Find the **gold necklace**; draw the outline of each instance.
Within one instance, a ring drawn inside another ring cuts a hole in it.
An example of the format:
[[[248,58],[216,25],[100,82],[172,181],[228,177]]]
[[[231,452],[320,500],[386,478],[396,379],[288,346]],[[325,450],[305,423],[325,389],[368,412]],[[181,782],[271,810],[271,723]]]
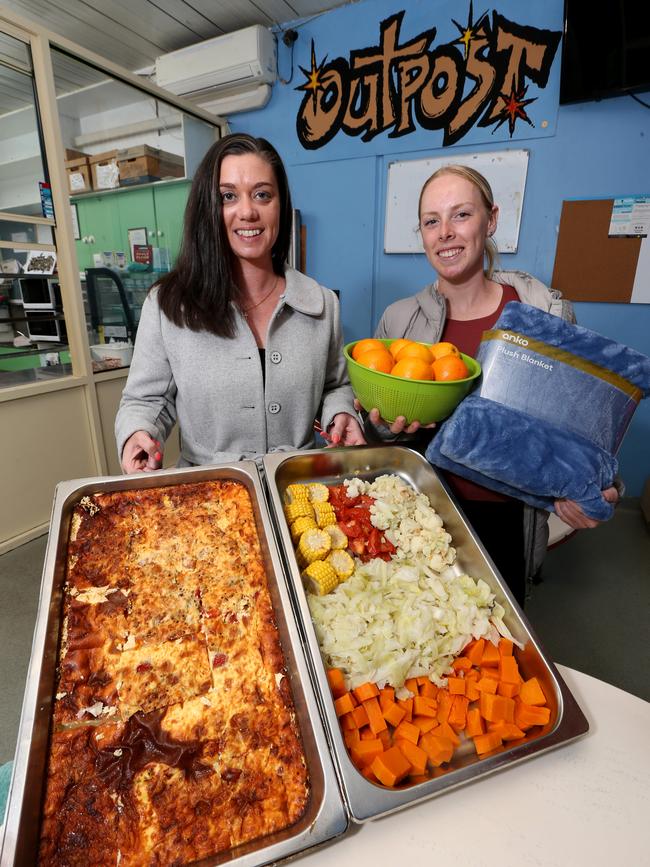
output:
[[[248,315],[250,311],[262,305],[274,292],[277,287],[280,277],[278,274],[269,292],[261,299],[256,303],[245,308],[240,306],[240,311],[245,319],[248,319]]]

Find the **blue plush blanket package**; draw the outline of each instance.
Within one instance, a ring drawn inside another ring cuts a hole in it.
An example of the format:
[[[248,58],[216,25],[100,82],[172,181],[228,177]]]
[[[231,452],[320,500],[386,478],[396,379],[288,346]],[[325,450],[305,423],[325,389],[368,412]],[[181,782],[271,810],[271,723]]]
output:
[[[566,497],[577,501],[588,516],[602,521],[611,516],[612,506],[604,501],[600,492],[611,485],[618,468],[615,456],[639,401],[650,394],[650,359],[624,345],[522,303],[508,302],[493,330],[484,333],[478,355],[483,371],[480,387],[457,407],[452,416],[442,424],[426,452],[430,463],[533,505],[552,511],[554,500]]]

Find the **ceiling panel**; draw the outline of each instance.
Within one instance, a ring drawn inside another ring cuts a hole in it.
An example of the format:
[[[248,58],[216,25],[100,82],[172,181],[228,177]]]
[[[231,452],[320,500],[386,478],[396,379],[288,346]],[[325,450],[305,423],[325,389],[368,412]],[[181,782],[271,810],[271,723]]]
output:
[[[37,22],[50,30],[131,71],[143,70],[153,66],[156,56],[255,24],[269,27],[323,12],[345,4],[351,0],[0,0],[3,5],[23,17]],[[102,77],[83,65],[66,60],[58,54],[54,61],[57,93],[61,94],[97,83]],[[0,114],[15,110],[19,98],[12,90],[0,88]],[[16,55],[15,47],[0,35],[0,58],[10,62]]]

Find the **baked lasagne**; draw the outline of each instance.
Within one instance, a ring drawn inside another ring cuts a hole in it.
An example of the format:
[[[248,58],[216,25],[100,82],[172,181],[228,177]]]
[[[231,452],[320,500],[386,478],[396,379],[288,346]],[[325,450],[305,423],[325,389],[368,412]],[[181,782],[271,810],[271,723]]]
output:
[[[249,493],[240,482],[224,480],[101,494],[83,498],[74,510],[68,549],[61,644],[40,847],[42,865],[182,865],[232,848],[293,825],[304,812],[309,794],[307,770],[269,593]]]

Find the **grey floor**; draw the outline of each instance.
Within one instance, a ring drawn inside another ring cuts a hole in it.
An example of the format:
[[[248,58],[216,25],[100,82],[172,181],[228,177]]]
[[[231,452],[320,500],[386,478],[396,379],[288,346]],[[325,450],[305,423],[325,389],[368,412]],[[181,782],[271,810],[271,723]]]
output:
[[[535,586],[526,608],[526,613],[546,652],[554,660],[603,680],[650,701],[650,672],[648,649],[650,645],[650,531],[643,518],[638,500],[623,501],[612,521],[594,530],[576,533],[549,552],[542,571],[542,582]],[[43,536],[0,557],[0,651],[3,655],[0,671],[0,765],[13,757],[37,607],[47,537]]]

